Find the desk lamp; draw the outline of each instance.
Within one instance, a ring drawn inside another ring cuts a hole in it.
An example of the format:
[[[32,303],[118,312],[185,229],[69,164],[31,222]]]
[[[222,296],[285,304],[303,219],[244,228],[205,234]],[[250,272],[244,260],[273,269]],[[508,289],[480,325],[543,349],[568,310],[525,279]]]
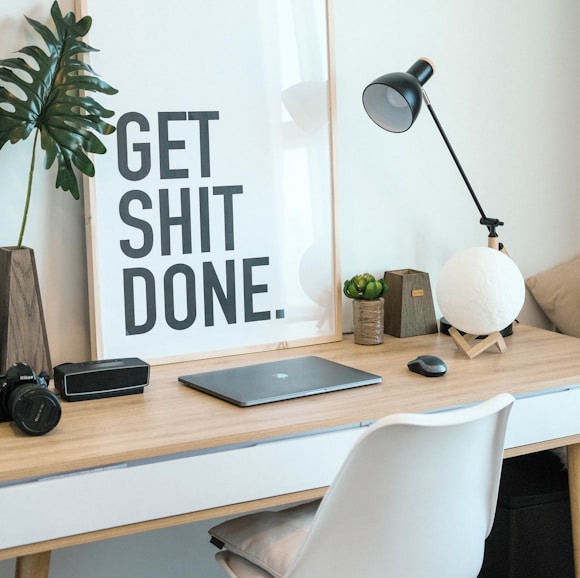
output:
[[[516,267],[506,255],[506,261],[485,252],[471,251],[462,255],[454,267],[446,267],[438,293],[438,300],[445,316],[454,318],[456,324],[465,327],[453,327],[444,317],[441,321],[442,331],[451,335],[458,347],[472,358],[494,344],[502,353],[505,349],[503,336],[512,334],[511,323],[523,303],[523,281]],[[396,133],[405,132],[411,127],[418,116],[424,101],[480,214],[480,223],[488,228],[488,249],[504,250],[498,239],[497,228],[505,224],[498,219],[487,217],[435,112],[423,87],[435,72],[431,60],[420,58],[404,73],[400,72],[390,73],[379,77],[363,90],[363,105],[368,115],[377,125],[385,130]],[[506,293],[497,293],[490,299],[490,292],[485,292],[486,284],[481,282],[485,275],[495,288],[501,286]],[[491,332],[479,345],[472,345],[468,339],[481,337],[476,333],[479,326]],[[454,291],[459,285],[463,286],[465,299],[460,301]],[[507,285],[501,285],[503,268],[509,272]],[[509,325],[503,328],[495,326],[495,322],[508,318]],[[473,321],[482,320],[481,324]]]
[[[496,228],[504,224],[499,219],[487,217],[447,136],[433,108],[425,91],[422,87],[430,79],[434,72],[434,66],[431,61],[425,58],[420,58],[404,73],[400,72],[390,73],[379,77],[366,87],[363,92],[363,105],[370,118],[380,127],[390,132],[399,133],[407,131],[413,124],[420,112],[422,103],[424,101],[464,181],[481,217],[480,223],[488,228],[488,246],[492,248],[501,249]]]

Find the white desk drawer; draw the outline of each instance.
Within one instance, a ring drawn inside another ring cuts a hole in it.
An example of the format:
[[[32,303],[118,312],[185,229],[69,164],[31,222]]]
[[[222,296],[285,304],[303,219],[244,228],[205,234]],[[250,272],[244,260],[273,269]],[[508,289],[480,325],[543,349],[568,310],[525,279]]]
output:
[[[126,464],[113,469],[94,471],[0,487],[0,509],[2,520],[0,535],[0,548],[6,548],[186,513],[324,486],[331,482],[350,449],[364,428],[356,427],[332,432],[262,443],[253,446],[196,455],[180,456],[152,463]]]
[[[580,433],[580,386],[571,386],[562,390],[548,392],[538,395],[517,398],[511,411],[507,431],[505,448],[511,448],[569,436]]]

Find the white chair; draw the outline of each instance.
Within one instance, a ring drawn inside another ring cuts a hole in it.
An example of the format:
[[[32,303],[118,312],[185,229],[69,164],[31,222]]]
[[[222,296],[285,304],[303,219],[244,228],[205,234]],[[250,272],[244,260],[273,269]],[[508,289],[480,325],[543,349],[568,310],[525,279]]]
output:
[[[211,529],[212,542],[225,547],[215,557],[230,577],[241,578],[475,578],[482,566],[485,540],[492,527],[496,507],[507,421],[514,398],[508,394],[502,394],[471,407],[430,414],[399,414],[383,418],[372,425],[356,442],[322,501],[313,502],[277,512],[259,512],[229,520]]]

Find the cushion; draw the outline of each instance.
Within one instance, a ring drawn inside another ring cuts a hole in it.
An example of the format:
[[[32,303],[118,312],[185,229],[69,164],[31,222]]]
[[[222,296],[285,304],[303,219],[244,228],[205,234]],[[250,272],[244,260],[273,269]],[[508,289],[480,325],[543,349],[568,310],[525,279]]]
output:
[[[213,527],[209,531],[213,543],[220,542],[230,551],[248,560],[271,574],[276,578],[283,578],[297,555],[306,537],[319,504],[320,499],[297,506],[277,511],[266,511],[250,514],[232,519]]]
[[[527,287],[538,304],[559,332],[580,338],[580,256],[573,259],[558,265],[552,268],[529,277],[526,281]]]

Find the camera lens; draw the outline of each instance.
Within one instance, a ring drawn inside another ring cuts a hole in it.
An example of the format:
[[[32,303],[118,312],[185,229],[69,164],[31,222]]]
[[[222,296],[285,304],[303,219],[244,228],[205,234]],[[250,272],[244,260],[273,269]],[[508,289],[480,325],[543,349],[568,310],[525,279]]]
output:
[[[61,415],[61,409],[59,401],[55,394],[45,387],[40,387],[36,384],[25,384],[14,389],[9,399],[10,412],[15,423],[22,431],[30,435],[42,435],[52,430],[59,422]]]

